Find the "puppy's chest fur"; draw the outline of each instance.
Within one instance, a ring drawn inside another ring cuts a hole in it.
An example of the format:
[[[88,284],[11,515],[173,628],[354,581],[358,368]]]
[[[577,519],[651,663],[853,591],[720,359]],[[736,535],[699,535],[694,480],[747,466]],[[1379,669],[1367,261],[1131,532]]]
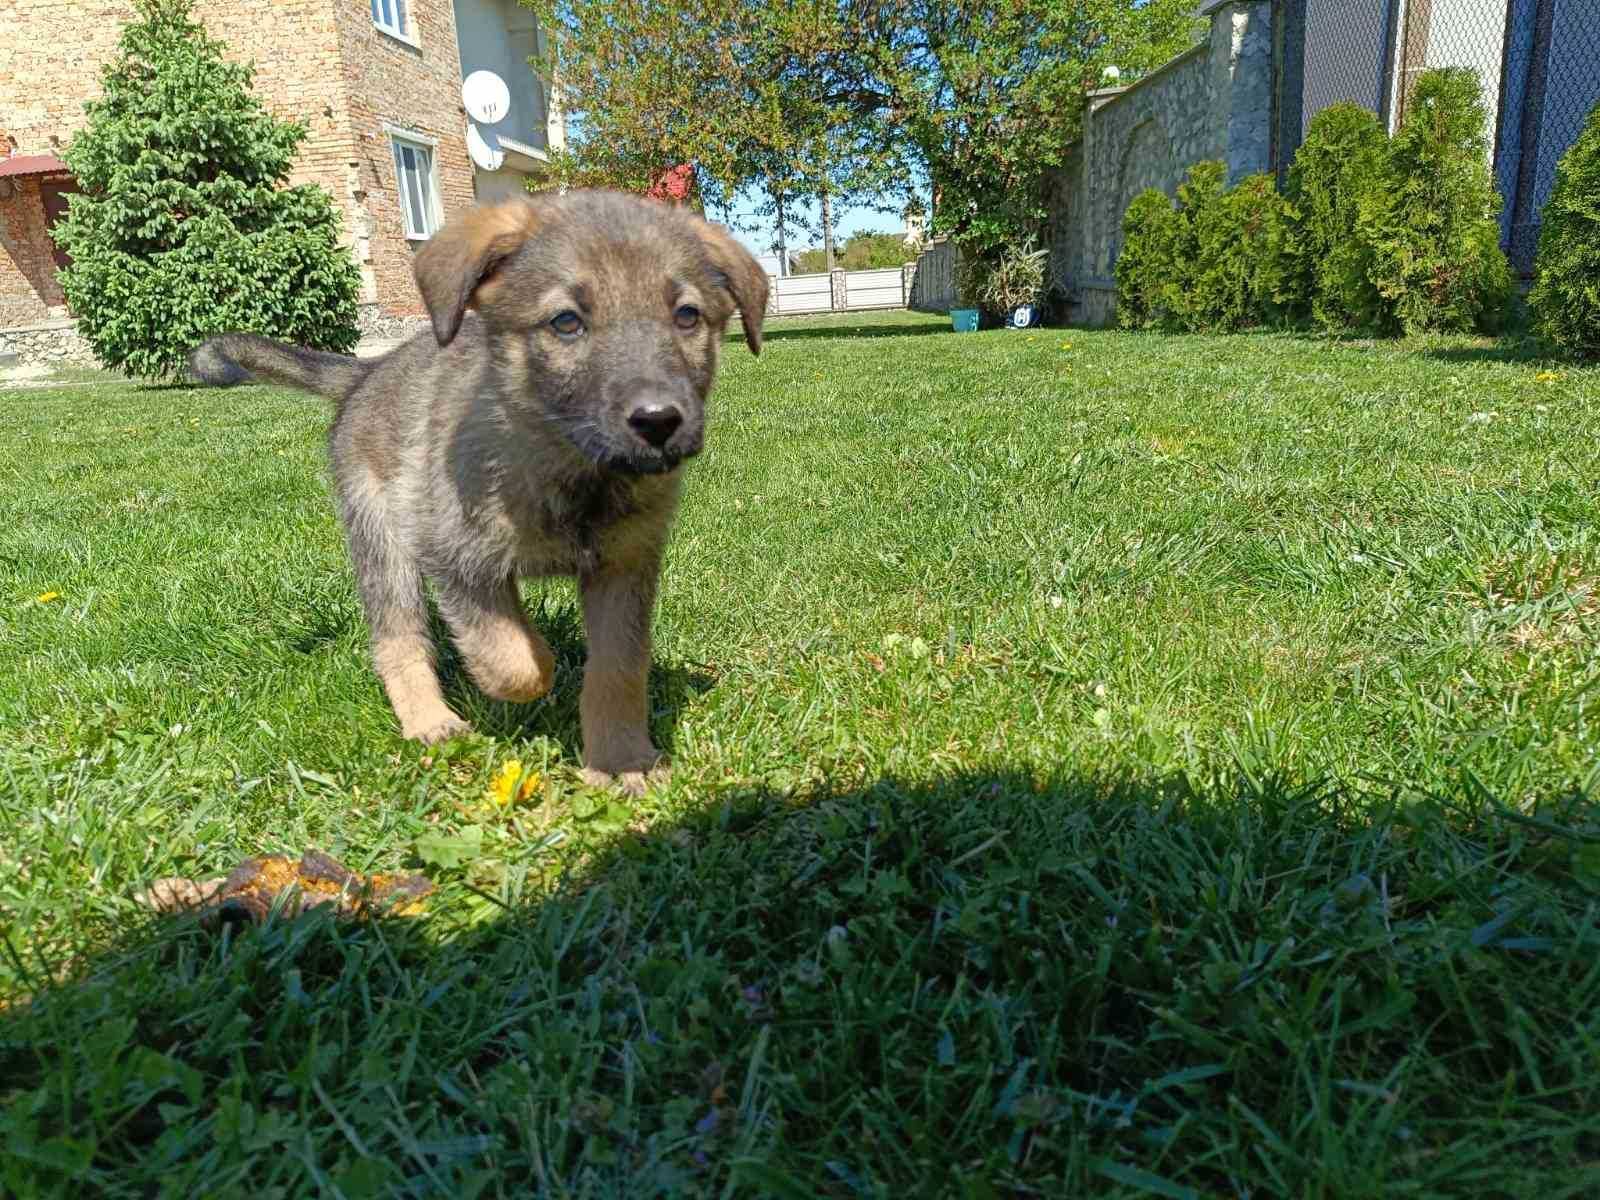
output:
[[[500,496],[500,514],[513,567],[522,575],[592,575],[606,567],[631,565],[658,554],[676,505],[677,480],[656,477],[642,478],[588,472],[532,486],[512,482]]]
[[[642,511],[633,480],[600,476],[566,481],[538,495],[524,498],[518,523],[524,569],[528,574],[568,570],[585,575],[598,569],[615,534]]]

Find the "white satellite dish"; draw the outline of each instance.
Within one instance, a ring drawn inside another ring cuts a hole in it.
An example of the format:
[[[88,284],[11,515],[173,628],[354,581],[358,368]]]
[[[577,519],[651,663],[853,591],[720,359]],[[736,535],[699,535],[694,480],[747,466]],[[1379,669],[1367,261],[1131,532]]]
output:
[[[509,111],[510,103],[509,89],[505,81],[492,71],[478,70],[469,74],[462,83],[462,100],[467,113],[474,121],[485,124],[494,124],[505,118]]]
[[[1114,85],[1120,81],[1121,71],[1116,65],[1107,65],[1103,71],[1103,79],[1108,81]]]
[[[498,171],[505,162],[505,153],[499,146],[499,140],[493,132],[483,133],[476,124],[469,123],[466,138],[469,157],[475,165],[486,171]]]

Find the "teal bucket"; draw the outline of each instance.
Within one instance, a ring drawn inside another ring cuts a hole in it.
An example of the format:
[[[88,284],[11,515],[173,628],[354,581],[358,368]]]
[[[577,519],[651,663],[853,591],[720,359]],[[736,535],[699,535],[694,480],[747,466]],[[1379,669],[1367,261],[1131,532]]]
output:
[[[959,333],[977,332],[979,324],[979,311],[974,309],[953,309],[950,313],[953,331]]]

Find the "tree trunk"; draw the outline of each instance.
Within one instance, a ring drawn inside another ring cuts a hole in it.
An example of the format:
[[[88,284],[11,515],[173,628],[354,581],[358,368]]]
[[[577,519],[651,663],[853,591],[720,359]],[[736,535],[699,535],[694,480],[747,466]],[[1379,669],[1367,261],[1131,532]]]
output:
[[[775,246],[779,260],[779,277],[787,277],[788,271],[785,194],[780,188],[775,195],[776,233]]]
[[[821,216],[826,269],[831,273],[836,267],[836,261],[830,193],[825,186],[820,195]]]

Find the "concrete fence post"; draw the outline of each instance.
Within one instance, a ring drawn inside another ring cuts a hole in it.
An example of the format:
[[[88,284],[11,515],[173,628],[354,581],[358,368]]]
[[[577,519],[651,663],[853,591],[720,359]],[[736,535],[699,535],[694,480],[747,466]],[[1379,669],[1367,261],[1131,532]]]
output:
[[[902,306],[907,308],[911,306],[914,285],[918,265],[916,261],[902,264]]]
[[[1228,0],[1206,9],[1211,19],[1210,66],[1216,156],[1226,161],[1230,185],[1248,174],[1272,170],[1274,70],[1273,4],[1268,0]]]
[[[848,294],[846,282],[846,274],[844,270],[836,268],[830,272],[830,306],[833,311],[845,311],[848,306]]]

